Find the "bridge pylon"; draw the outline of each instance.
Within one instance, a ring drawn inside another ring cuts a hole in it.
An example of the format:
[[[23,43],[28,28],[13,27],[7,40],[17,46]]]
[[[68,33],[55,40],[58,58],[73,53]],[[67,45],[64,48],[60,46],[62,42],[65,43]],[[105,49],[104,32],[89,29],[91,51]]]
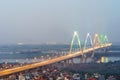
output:
[[[83,57],[80,58],[80,63],[83,63]]]
[[[74,64],[73,58],[72,58],[68,60],[69,62],[68,63],[70,64]]]
[[[85,63],[87,56],[85,54],[81,57],[83,58],[83,62]]]
[[[70,51],[69,52],[71,55],[72,51],[75,38],[77,38],[78,45],[80,50],[82,50],[82,48],[80,38],[77,31],[75,31],[73,36],[72,39],[70,47]]]

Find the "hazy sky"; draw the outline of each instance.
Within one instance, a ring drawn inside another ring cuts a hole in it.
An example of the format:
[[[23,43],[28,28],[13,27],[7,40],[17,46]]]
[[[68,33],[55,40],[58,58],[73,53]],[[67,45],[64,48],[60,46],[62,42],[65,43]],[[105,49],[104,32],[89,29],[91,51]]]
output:
[[[80,36],[83,41],[87,32],[91,33],[92,35],[97,32],[97,33],[102,34],[106,34],[111,42],[119,42],[120,40],[120,0],[0,0],[0,44],[10,44],[22,42],[25,43],[38,43],[53,42],[62,43],[66,42],[70,42],[74,31],[78,31]]]

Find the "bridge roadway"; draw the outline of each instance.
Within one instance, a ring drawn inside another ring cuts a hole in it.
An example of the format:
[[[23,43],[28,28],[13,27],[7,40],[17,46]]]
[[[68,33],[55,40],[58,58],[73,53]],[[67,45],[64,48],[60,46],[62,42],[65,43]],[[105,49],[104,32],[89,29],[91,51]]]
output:
[[[0,77],[8,75],[19,72],[31,69],[36,68],[42,66],[43,66],[54,63],[58,62],[72,58],[82,55],[82,51],[77,52],[73,53],[58,57],[50,59],[40,62],[26,65],[18,67],[13,68],[0,71]],[[84,54],[91,52],[91,51],[103,48],[108,47],[112,45],[110,42],[109,44],[107,44],[103,46],[97,46],[93,48],[90,48],[83,51]]]

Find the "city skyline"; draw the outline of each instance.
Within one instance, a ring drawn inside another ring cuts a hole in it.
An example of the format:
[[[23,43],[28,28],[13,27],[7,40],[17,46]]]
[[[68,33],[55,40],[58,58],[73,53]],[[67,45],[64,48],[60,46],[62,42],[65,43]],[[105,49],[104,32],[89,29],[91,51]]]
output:
[[[58,1],[54,0],[50,1],[49,0],[45,1],[34,1],[30,0],[22,1],[24,0],[19,1],[11,0],[13,1],[6,0],[8,1],[0,1],[0,44],[12,44],[19,43],[32,44],[51,43],[68,43],[71,41],[74,31],[78,31],[78,35],[79,34],[81,39],[84,40],[87,33],[89,32],[92,36],[93,37],[95,33],[107,35],[110,42],[120,42],[119,39],[119,32],[120,26],[119,28],[120,22],[119,24],[120,18],[120,9],[119,11],[120,4],[119,6],[120,1],[114,1],[110,0],[102,1],[97,1],[93,0],[89,1],[81,1],[83,0],[75,1]]]

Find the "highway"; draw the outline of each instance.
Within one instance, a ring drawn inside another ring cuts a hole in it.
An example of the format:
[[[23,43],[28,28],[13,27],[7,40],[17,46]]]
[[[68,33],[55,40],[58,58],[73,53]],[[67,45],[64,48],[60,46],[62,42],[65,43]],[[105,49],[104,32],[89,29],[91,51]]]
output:
[[[100,46],[97,46],[93,48],[85,49],[83,52],[81,51],[73,53],[70,53],[66,55],[57,57],[56,58],[52,58],[41,62],[30,64],[18,67],[4,70],[0,71],[0,77],[15,73],[27,70],[35,68],[42,66],[43,66],[54,63],[58,62],[72,58],[82,55],[84,53],[85,54],[95,50],[103,48],[108,47],[112,45],[111,43],[108,44]]]

